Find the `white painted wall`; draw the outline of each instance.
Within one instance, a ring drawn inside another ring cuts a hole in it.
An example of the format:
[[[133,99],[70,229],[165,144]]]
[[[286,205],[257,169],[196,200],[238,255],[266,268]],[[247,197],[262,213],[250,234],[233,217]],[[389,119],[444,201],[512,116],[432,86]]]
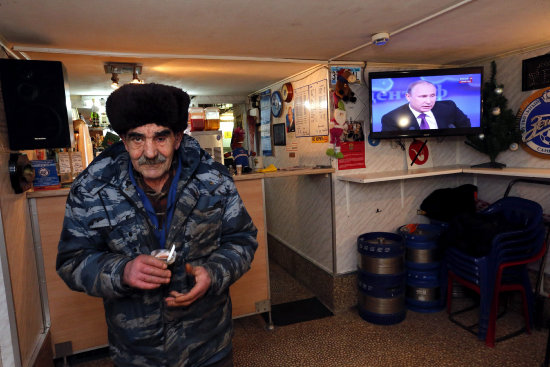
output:
[[[270,183],[268,178],[266,185],[268,231],[282,240],[289,246],[327,271],[334,268],[336,273],[341,274],[356,271],[358,258],[356,244],[357,237],[362,233],[379,231],[392,232],[404,224],[428,222],[426,218],[416,213],[423,199],[435,189],[470,183],[477,185],[480,199],[492,202],[502,197],[509,183],[515,177],[491,176],[477,176],[466,174],[413,179],[369,184],[348,183],[337,179],[338,174],[381,172],[403,169],[407,166],[405,152],[392,141],[384,140],[375,148],[366,143],[365,156],[366,168],[346,171],[337,171],[333,176],[335,226],[334,259],[331,255],[333,248],[327,232],[320,228],[310,232],[311,238],[303,235],[307,230],[300,219],[304,212],[288,210],[287,199],[292,203],[300,197],[297,193],[307,193],[318,198],[308,197],[305,202],[295,201],[300,205],[308,205],[308,212],[321,218],[326,214],[326,206],[331,194],[307,182]],[[521,60],[548,53],[550,49],[546,48],[497,58],[497,83],[504,85],[504,94],[508,100],[508,105],[515,113],[524,99],[533,92],[521,92]],[[471,165],[488,162],[488,157],[467,146],[463,137],[447,137],[443,139],[429,139],[428,143],[434,167],[458,164]],[[300,165],[332,164],[336,168],[336,162],[324,154],[328,144],[313,144],[307,138],[296,138],[289,134],[286,142],[298,142],[298,159],[292,160],[287,157],[282,147],[276,147],[275,156],[264,160],[267,164],[273,163],[279,168]],[[504,163],[509,167],[550,168],[550,160],[537,157],[520,148],[516,151],[504,151],[497,157],[497,161]],[[546,213],[550,213],[550,191],[546,186],[518,184],[510,194],[538,201],[543,207]],[[364,83],[360,86],[352,86],[359,100],[354,106],[346,105],[348,113],[354,113],[354,120],[368,119],[368,92]],[[374,67],[367,66],[366,75],[371,71],[407,69],[411,66],[378,65]],[[480,64],[485,67],[485,79],[490,78],[490,59]],[[300,82],[305,84],[318,80],[316,75]],[[364,131],[368,132],[368,126],[364,126]],[[275,85],[272,90],[281,87]],[[332,259],[334,264],[327,263]],[[292,223],[300,223],[292,227]]]
[[[332,273],[333,269],[333,252],[331,198],[331,178],[327,175],[313,175],[276,178],[265,179],[267,229],[269,233],[321,268]],[[331,165],[331,158],[324,154],[329,144],[323,143],[312,143],[311,137],[296,137],[295,131],[286,134],[286,146],[273,146],[273,156],[263,158],[264,167],[273,164],[279,168],[284,168],[300,166],[309,167],[320,165]],[[328,81],[328,68],[321,67],[296,76],[289,80],[293,85],[294,90],[319,81]],[[272,118],[272,124],[285,123],[285,112],[278,118]],[[270,87],[271,91],[280,90],[283,82]],[[288,152],[287,147],[296,147],[296,152]],[[283,111],[287,111],[289,105],[284,102]],[[296,156],[291,157],[292,153]]]

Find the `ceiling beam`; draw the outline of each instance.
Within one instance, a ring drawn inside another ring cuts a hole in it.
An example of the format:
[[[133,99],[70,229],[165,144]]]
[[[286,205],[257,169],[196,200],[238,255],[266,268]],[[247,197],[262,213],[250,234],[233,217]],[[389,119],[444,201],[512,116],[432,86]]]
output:
[[[195,55],[173,54],[151,53],[133,53],[106,51],[84,50],[53,48],[48,48],[24,46],[19,46],[15,45],[12,49],[19,52],[33,52],[40,53],[63,54],[97,56],[124,57],[139,58],[183,59],[194,59],[217,60],[242,61],[274,62],[289,63],[327,63],[327,60],[304,59],[284,58],[247,57],[247,56],[213,55]]]
[[[9,46],[7,41],[1,34],[0,36],[0,47],[5,51],[8,56],[10,56],[15,59],[20,59],[21,57],[13,52]]]

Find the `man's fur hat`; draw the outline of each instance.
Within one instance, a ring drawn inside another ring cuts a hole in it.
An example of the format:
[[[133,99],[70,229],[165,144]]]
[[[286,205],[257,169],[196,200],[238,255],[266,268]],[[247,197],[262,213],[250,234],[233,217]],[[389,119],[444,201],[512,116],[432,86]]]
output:
[[[188,94],[182,90],[176,87],[152,83],[146,84],[128,84],[124,85],[112,93],[108,98],[106,104],[106,110],[109,121],[114,131],[119,135],[124,135],[130,130],[151,123],[153,123],[170,128],[175,133],[181,132],[186,129],[188,120],[188,109],[190,102],[190,98]]]

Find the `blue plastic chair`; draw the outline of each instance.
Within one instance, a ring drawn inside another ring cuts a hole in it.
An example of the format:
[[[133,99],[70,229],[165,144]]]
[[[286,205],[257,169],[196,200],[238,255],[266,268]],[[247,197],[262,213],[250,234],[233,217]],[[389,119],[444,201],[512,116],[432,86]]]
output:
[[[487,346],[493,347],[495,342],[496,323],[498,307],[498,299],[501,292],[519,290],[522,294],[526,327],[498,339],[502,340],[517,335],[525,330],[529,332],[533,322],[532,317],[534,310],[534,297],[528,274],[527,264],[535,261],[542,257],[546,249],[544,245],[545,229],[543,222],[541,205],[533,201],[516,197],[505,197],[486,208],[482,213],[499,215],[500,218],[510,224],[510,230],[498,234],[492,239],[490,252],[486,256],[477,257],[471,256],[456,248],[451,247],[446,250],[444,262],[448,272],[447,301],[447,310],[450,320],[477,335],[479,339],[485,340]],[[473,308],[471,307],[451,313],[452,301],[452,290],[454,280],[476,292],[480,295],[479,316],[478,323],[467,327],[457,320],[454,316]]]

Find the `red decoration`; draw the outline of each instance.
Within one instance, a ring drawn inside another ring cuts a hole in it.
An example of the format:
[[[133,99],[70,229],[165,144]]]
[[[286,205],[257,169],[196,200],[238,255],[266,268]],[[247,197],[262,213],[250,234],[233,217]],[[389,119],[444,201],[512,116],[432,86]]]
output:
[[[417,165],[421,165],[425,164],[428,160],[429,156],[429,151],[427,145],[423,142],[419,140],[414,140],[410,145],[408,153],[411,160]]]

